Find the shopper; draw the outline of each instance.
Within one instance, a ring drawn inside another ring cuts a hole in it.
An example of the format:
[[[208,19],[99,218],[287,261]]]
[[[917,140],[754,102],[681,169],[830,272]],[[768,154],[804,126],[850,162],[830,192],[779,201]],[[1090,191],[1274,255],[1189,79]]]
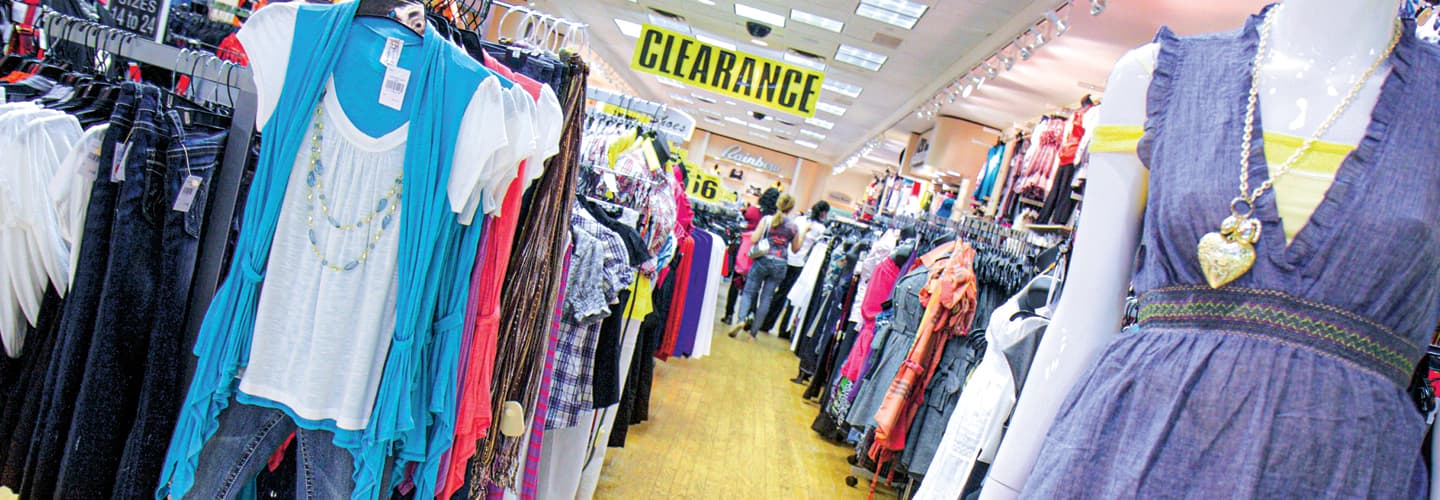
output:
[[[823,200],[815,203],[807,214],[798,217],[795,221],[801,242],[799,251],[790,252],[787,258],[787,268],[785,277],[777,291],[777,295],[782,300],[786,300],[801,274],[812,249],[827,236],[828,232],[825,223],[831,206]],[[788,338],[790,333],[783,328],[790,323],[790,314],[798,304],[791,304],[787,306],[773,307],[762,324],[762,331],[771,331],[783,311],[785,316],[779,321],[782,326],[781,337]],[[807,302],[809,293],[805,293]]]
[[[745,289],[740,301],[740,309],[742,313],[749,311],[752,304],[759,303],[752,320],[732,330],[729,335],[735,338],[742,328],[750,331],[751,338],[755,338],[760,330],[760,324],[770,310],[778,288],[785,275],[786,262],[789,252],[798,251],[803,240],[798,237],[798,228],[788,214],[794,207],[794,198],[788,194],[780,194],[776,204],[777,213],[762,220],[750,237],[753,244],[762,246],[768,243],[768,248],[763,255],[756,258],[747,277]]]
[[[750,247],[749,239],[758,225],[762,217],[759,206],[750,205],[742,212],[746,222],[745,230],[737,241],[731,244],[727,250],[730,254],[731,272],[731,280],[727,296],[726,309],[722,322],[728,325],[734,323],[735,311],[740,294],[745,285],[745,277],[751,267],[751,263],[747,254]],[[742,310],[740,317],[745,318],[750,313]]]

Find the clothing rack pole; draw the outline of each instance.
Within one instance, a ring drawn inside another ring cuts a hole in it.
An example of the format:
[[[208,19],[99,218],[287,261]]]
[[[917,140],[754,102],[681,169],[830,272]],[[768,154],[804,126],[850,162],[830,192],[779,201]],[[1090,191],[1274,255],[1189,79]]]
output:
[[[227,87],[223,91],[234,90],[233,100],[226,94],[232,113],[223,160],[210,187],[212,191],[197,257],[188,310],[186,346],[192,345],[208,306],[219,284],[231,223],[234,217],[242,177],[252,141],[257,111],[257,95],[249,69],[221,59],[210,54],[168,46],[110,27],[47,10],[42,14],[41,25],[49,36],[93,49],[101,50],[123,58],[213,82]],[[186,381],[194,368],[187,365]],[[100,37],[86,36],[96,32],[106,33]]]

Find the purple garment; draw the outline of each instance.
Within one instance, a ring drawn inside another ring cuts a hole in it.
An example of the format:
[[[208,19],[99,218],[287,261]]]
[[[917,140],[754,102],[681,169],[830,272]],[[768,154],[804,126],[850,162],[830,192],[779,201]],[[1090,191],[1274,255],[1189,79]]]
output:
[[[716,277],[708,275],[711,256],[711,249],[714,239],[708,232],[696,228],[691,234],[694,240],[692,251],[692,260],[683,311],[674,352],[677,356],[690,357],[693,353],[706,295],[707,283]]]
[[[1254,211],[1263,226],[1253,268],[1233,283],[1214,291],[1205,284],[1195,243],[1227,216],[1236,190],[1244,118],[1261,18],[1252,16],[1242,31],[1182,38],[1163,28],[1157,38],[1160,49],[1148,98],[1148,118],[1138,152],[1149,171],[1147,204],[1133,285],[1141,300],[1139,329],[1117,334],[1061,405],[1022,496],[1028,498],[1425,498],[1429,479],[1420,449],[1428,425],[1405,389],[1440,316],[1440,162],[1440,50],[1415,38],[1412,21],[1404,26],[1383,85],[1364,138],[1341,165],[1322,203],[1288,246],[1272,189],[1256,200]],[[1251,187],[1268,177],[1262,133],[1252,138]],[[1266,130],[1256,115],[1255,130]]]

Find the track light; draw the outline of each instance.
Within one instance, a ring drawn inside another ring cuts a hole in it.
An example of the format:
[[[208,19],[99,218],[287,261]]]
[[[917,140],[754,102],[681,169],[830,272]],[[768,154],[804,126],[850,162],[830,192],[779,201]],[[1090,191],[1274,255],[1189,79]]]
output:
[[[1021,45],[1018,52],[1019,55],[1022,60],[1029,60],[1033,55],[1033,49],[1028,45]]]
[[[962,90],[961,95],[964,98],[969,98],[973,93],[976,87],[975,83],[967,83]]]
[[[984,64],[984,70],[986,74],[987,78],[992,80],[996,78],[1000,71],[988,62]]]
[[[1003,53],[998,53],[997,57],[1002,64],[1006,70],[1011,70],[1016,63],[1016,59]]]
[[[1105,9],[1107,5],[1107,0],[1090,0],[1090,14],[1093,16],[1097,16],[1101,14]]]
[[[1035,43],[1033,47],[1037,49],[1047,43],[1045,35],[1043,31],[1036,31],[1035,36]]]
[[[1069,28],[1069,24],[1060,18],[1055,11],[1047,12],[1045,17],[1055,26],[1057,36],[1066,32]]]

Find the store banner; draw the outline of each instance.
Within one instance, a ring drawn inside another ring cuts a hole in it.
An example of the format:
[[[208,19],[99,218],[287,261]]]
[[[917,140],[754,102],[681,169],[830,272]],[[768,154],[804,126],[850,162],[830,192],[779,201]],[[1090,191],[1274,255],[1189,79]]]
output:
[[[705,170],[696,168],[688,171],[688,180],[687,193],[693,198],[713,203],[731,203],[738,200],[738,193],[724,187],[719,176]]]
[[[806,68],[701,42],[692,37],[646,23],[637,41],[631,60],[631,69],[676,80],[697,87],[786,113],[808,118],[814,115],[824,77],[823,73]]]

